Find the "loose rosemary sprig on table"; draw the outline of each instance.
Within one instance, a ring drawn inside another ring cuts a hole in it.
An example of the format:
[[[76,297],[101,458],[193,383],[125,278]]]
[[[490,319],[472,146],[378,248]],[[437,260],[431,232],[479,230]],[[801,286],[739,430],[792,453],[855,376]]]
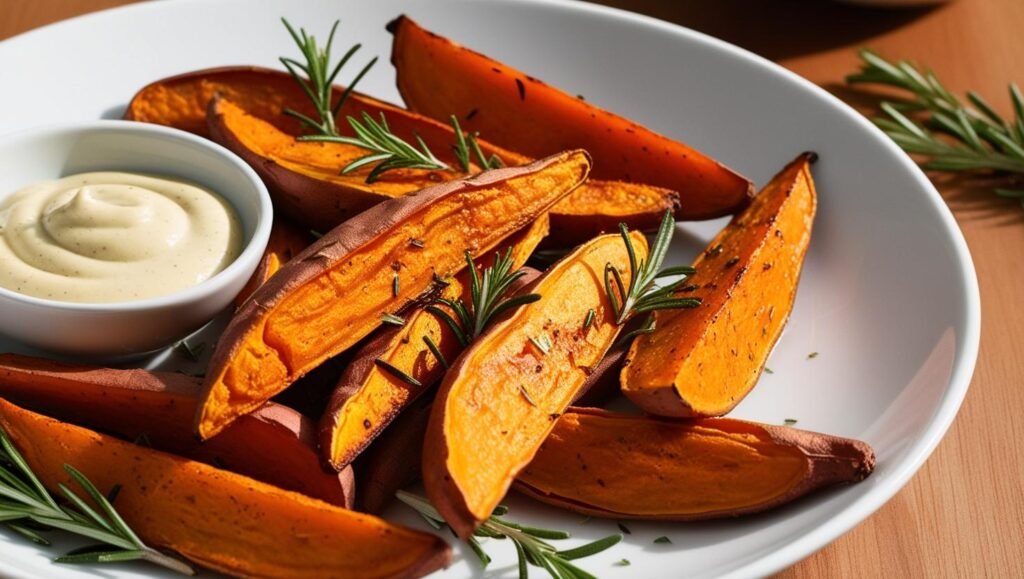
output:
[[[465,256],[471,277],[470,293],[472,302],[467,305],[461,298],[453,300],[443,298],[436,300],[456,313],[454,317],[434,304],[426,308],[447,323],[462,345],[466,346],[483,333],[484,329],[502,313],[511,309],[539,300],[541,296],[533,293],[507,297],[507,294],[513,283],[526,273],[521,269],[512,272],[512,253],[510,248],[504,255],[496,254],[494,265],[483,270],[482,274],[478,273],[471,254],[467,251]]]
[[[678,298],[675,293],[695,270],[689,266],[678,266],[660,269],[670,246],[675,224],[672,213],[666,211],[646,260],[638,260],[628,228],[625,224],[620,224],[620,232],[629,256],[630,278],[628,286],[624,283],[618,270],[609,263],[605,265],[604,280],[607,294],[618,324],[623,325],[636,315],[661,310],[698,307],[701,302],[698,298]],[[655,328],[653,316],[649,316],[642,327],[627,334],[621,340],[627,340],[639,334],[652,332]],[[660,286],[656,284],[657,279],[670,276],[681,276],[679,280]]]
[[[467,543],[486,568],[492,559],[483,549],[477,538],[509,539],[517,551],[519,578],[526,579],[529,575],[528,565],[544,568],[554,579],[594,579],[594,576],[574,565],[571,561],[599,553],[621,542],[622,534],[615,534],[573,549],[560,551],[546,541],[566,539],[571,536],[567,532],[529,527],[500,518],[507,513],[507,507],[499,506],[489,518],[474,533]],[[398,491],[397,498],[418,512],[434,529],[441,529],[446,526],[442,517],[427,499],[405,491]]]
[[[383,112],[378,121],[363,110],[359,118],[346,116],[345,120],[353,132],[352,136],[341,135],[336,118],[342,107],[356,86],[377,61],[376,56],[357,74],[336,102],[332,102],[333,92],[332,84],[345,65],[362,45],[354,44],[336,64],[331,64],[331,49],[339,22],[335,20],[325,45],[321,48],[315,38],[303,29],[295,30],[286,19],[281,19],[303,55],[304,63],[283,56],[280,60],[311,101],[319,118],[315,119],[292,109],[285,109],[285,113],[301,121],[313,134],[301,136],[299,140],[341,143],[368,150],[369,154],[353,161],[340,170],[343,175],[369,165],[375,165],[365,180],[369,183],[376,181],[382,173],[396,169],[457,170],[438,158],[417,134],[415,145],[392,133]],[[481,149],[474,134],[463,133],[454,114],[450,120],[457,137],[452,149],[462,171],[467,173],[472,169],[470,159],[474,156],[482,169],[501,167],[501,161],[496,155],[486,156]]]
[[[47,490],[15,447],[5,431],[0,427],[0,521],[16,532],[37,543],[49,545],[48,541],[37,533],[35,527],[59,529],[98,541],[102,544],[75,550],[54,560],[60,563],[105,563],[143,560],[186,575],[195,575],[195,570],[187,564],[145,545],[118,514],[110,501],[82,474],[70,465],[64,465],[65,470],[85,492],[94,505],[100,508],[99,512],[73,490],[62,483],[58,486],[69,505],[61,507]]]
[[[865,49],[858,53],[862,61],[860,72],[847,77],[848,84],[872,84],[888,86],[908,91],[913,98],[896,102],[882,102],[880,108],[888,117],[871,119],[906,152],[927,157],[923,167],[930,170],[947,172],[970,171],[994,171],[1024,176],[1024,95],[1015,83],[1010,84],[1009,91],[1015,115],[1012,120],[1003,118],[978,94],[972,91],[967,92],[968,105],[946,89],[931,70],[922,71],[907,61],[890,62],[871,50]],[[1024,189],[998,189],[994,190],[1000,196],[1019,199],[1024,207]],[[914,116],[920,116],[922,123],[914,121]]]

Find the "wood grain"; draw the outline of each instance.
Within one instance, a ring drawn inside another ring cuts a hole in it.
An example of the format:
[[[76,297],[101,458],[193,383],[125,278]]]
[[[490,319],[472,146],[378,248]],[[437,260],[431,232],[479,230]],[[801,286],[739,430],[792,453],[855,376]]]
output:
[[[983,310],[981,353],[971,389],[954,425],[935,453],[904,490],[872,517],[828,547],[779,575],[785,579],[832,577],[1024,577],[1024,407],[1024,307],[1020,303],[1024,280],[1024,212],[1010,201],[994,198],[984,184],[942,180],[939,188],[954,211],[973,254],[981,287]],[[933,67],[950,88],[960,92],[970,87],[984,95],[1004,113],[1009,110],[1005,84],[1012,79],[1024,84],[1024,55],[1019,32],[1024,29],[1024,3],[1019,0],[959,0],[940,7],[908,10],[870,9],[818,0],[717,0],[599,0],[605,4],[629,9],[712,34],[770,58],[859,105],[864,101],[841,88],[842,77],[856,67],[855,48],[868,45],[891,57],[909,58]],[[131,2],[127,0],[4,0],[4,14],[0,21],[0,39],[70,16]]]

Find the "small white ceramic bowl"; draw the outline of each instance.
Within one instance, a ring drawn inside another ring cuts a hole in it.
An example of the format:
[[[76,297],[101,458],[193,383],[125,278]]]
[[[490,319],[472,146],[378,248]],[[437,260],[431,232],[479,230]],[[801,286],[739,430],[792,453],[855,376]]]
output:
[[[273,216],[270,199],[264,184],[247,164],[222,146],[185,132],[150,124],[125,121],[104,120],[64,124],[19,132],[0,138],[0,199],[30,184],[83,172],[107,170],[146,173],[186,180],[206,187],[224,197],[235,209],[243,230],[243,249],[239,257],[225,269],[198,285],[173,294],[139,301],[99,304],[79,304],[36,298],[0,288],[0,333],[30,346],[63,355],[109,359],[128,357],[154,351],[169,345],[200,328],[231,303],[253,273],[268,242]]]

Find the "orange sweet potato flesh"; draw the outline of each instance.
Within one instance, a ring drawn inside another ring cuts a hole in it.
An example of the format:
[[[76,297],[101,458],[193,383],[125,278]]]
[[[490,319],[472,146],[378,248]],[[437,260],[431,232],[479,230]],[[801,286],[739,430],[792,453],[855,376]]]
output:
[[[63,467],[70,463],[105,493],[120,485],[115,506],[128,525],[150,546],[171,550],[204,567],[238,576],[283,577],[420,577],[445,566],[450,559],[450,549],[440,538],[396,525],[194,461],[126,442],[24,410],[0,399],[0,424],[45,486],[56,494],[60,483],[77,488]]]
[[[327,230],[351,215],[354,210],[396,195],[403,187],[403,183],[389,184],[394,176],[402,180],[450,178],[455,174],[445,172],[409,171],[387,173],[372,187],[336,176],[341,164],[332,156],[339,145],[285,143],[285,137],[304,134],[299,122],[282,113],[287,107],[315,117],[308,99],[288,73],[259,67],[226,67],[196,71],[156,81],[140,90],[129,104],[124,118],[174,127],[208,137],[220,129],[217,140],[228,145],[254,166],[271,189],[279,209],[316,229]],[[634,183],[589,180],[551,210],[551,245],[570,247],[616,228],[623,221],[633,230],[656,229],[665,210],[673,209],[678,220],[691,216],[680,204],[678,194],[671,190]],[[393,132],[408,140],[418,135],[444,162],[455,163],[450,150],[455,138],[446,116],[439,122],[354,91],[341,111],[341,116],[365,113],[377,118],[384,113]],[[247,140],[233,137],[218,118],[207,121],[208,106],[217,94],[263,124],[250,120],[232,127],[249,135],[248,140],[263,143],[262,148],[278,148],[286,154],[282,164],[259,156],[241,144]],[[532,159],[479,139],[483,152],[500,157],[506,165],[522,165]],[[335,87],[334,99],[341,96],[341,88]],[[352,151],[343,148],[346,158]]]
[[[655,331],[634,340],[621,375],[622,392],[634,403],[649,413],[666,416],[689,417],[721,416],[729,411],[754,387],[790,313],[810,238],[817,200],[810,170],[813,154],[803,154],[787,166],[758,195],[751,206],[732,220],[694,262],[697,273],[687,282],[700,287],[695,293],[704,300],[698,309],[657,311]]]
[[[235,300],[236,306],[240,306],[255,290],[280,269],[283,264],[290,260],[312,243],[313,239],[309,231],[301,228],[281,217],[276,217],[272,226],[268,244],[256,270]]]
[[[736,212],[749,202],[752,191],[750,182],[728,168],[687,145],[667,138],[645,127],[597,107],[499,62],[424,29],[407,17],[401,16],[387,26],[393,34],[392,62],[396,69],[398,89],[409,109],[436,119],[447,119],[450,114],[457,115],[465,130],[479,132],[492,142],[527,155],[541,156],[567,148],[585,148],[595,158],[594,178],[638,182],[681,192],[681,218],[692,220],[718,217]]]
[[[289,217],[314,229],[327,230],[347,219],[387,199],[402,196],[450,178],[455,173],[417,169],[400,169],[388,172],[386,178],[370,183],[365,182],[372,166],[367,166],[347,174],[341,174],[339,169],[368,154],[365,149],[346,144],[300,141],[222,97],[215,97],[209,105],[209,128],[212,139],[238,155],[250,165],[267,185],[276,206]]]
[[[479,337],[451,368],[438,391],[424,443],[422,466],[427,496],[457,534],[465,539],[493,511],[505,494],[519,470],[526,466],[553,426],[558,414],[569,406],[584,383],[591,368],[598,363],[620,333],[603,282],[606,263],[620,270],[628,285],[629,272],[626,248],[620,235],[606,235],[584,244],[547,270],[529,290],[542,296],[540,300],[522,307]],[[642,235],[631,234],[639,260],[647,257],[647,244]],[[595,311],[590,327],[583,327],[589,310]],[[539,345],[549,341],[546,354]]]
[[[446,323],[421,306],[405,316],[405,325],[382,332],[357,352],[339,380],[319,424],[320,444],[326,463],[339,470],[350,464],[409,404],[443,378],[446,369],[425,344],[425,338],[432,340],[446,361],[454,361],[464,348]],[[521,268],[548,231],[548,218],[544,215],[512,237],[498,250],[503,256],[509,250],[513,269]],[[444,291],[445,297],[471,303],[469,272],[468,268],[451,279]],[[381,360],[416,380],[420,385],[411,384],[376,363]],[[494,252],[474,261],[479,269],[489,267],[494,261]]]
[[[270,403],[237,421],[220,436],[206,444],[200,444],[192,434],[191,425],[201,386],[199,378],[176,373],[154,372],[138,369],[115,369],[66,364],[45,359],[13,354],[0,354],[0,397],[48,416],[132,440],[142,437],[154,448],[209,464],[340,506],[351,507],[354,500],[354,477],[350,468],[337,473],[326,473],[320,468],[311,422],[289,407]]]
[[[587,515],[619,519],[630,518],[686,521],[728,517],[764,511],[825,487],[863,480],[874,468],[874,454],[870,446],[860,441],[789,428],[730,419],[708,419],[689,421],[610,413],[599,409],[577,408],[563,414],[529,466],[519,474],[514,488],[541,501]]]
[[[236,419],[254,409],[324,361],[350,348],[381,325],[381,315],[397,313],[420,298],[431,286],[435,276],[452,276],[465,267],[464,251],[481,256],[536,219],[585,180],[590,166],[588,154],[571,150],[522,167],[493,170],[468,178],[449,182],[379,204],[330,231],[261,286],[234,316],[219,341],[207,372],[204,395],[194,423],[198,436],[207,440]],[[399,292],[392,291],[395,274],[401,278]]]

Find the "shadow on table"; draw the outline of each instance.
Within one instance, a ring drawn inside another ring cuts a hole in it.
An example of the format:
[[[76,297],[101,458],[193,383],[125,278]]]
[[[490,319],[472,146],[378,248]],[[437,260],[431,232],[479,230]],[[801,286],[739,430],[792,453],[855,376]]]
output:
[[[941,7],[922,7],[902,9],[887,9],[859,6],[826,0],[591,0],[596,3],[644,14],[685,26],[735,44],[772,60],[778,60],[861,42],[911,22]]]

